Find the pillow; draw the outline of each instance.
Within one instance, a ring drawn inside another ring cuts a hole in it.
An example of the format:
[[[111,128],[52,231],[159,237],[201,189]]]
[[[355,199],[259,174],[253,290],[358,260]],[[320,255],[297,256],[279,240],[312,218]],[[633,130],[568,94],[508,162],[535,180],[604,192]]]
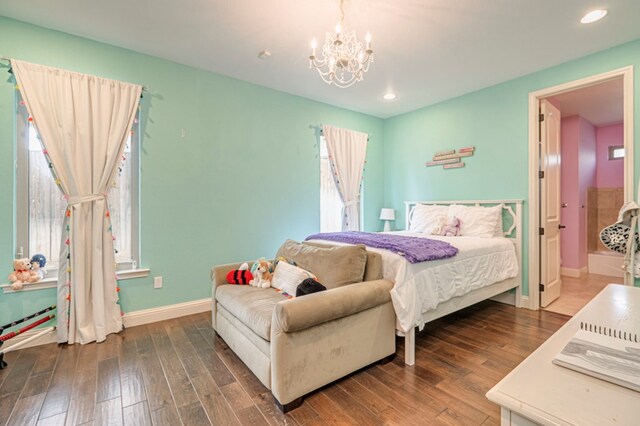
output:
[[[271,282],[271,286],[278,289],[287,294],[295,298],[297,286],[308,278],[315,278],[314,275],[303,269],[283,261],[279,261],[276,267]]]
[[[484,207],[478,206],[450,205],[448,213],[449,219],[456,217],[460,220],[461,224],[460,231],[460,236],[471,236],[489,238],[495,236],[499,218],[502,210],[502,206]]]
[[[334,288],[349,284],[362,282],[367,260],[367,251],[364,245],[322,247],[317,247],[288,240],[279,248],[276,258],[282,257],[315,275],[319,281],[328,289]]]
[[[409,231],[426,233],[431,235],[437,227],[441,225],[441,218],[446,219],[449,206],[417,204],[414,208],[410,224]]]

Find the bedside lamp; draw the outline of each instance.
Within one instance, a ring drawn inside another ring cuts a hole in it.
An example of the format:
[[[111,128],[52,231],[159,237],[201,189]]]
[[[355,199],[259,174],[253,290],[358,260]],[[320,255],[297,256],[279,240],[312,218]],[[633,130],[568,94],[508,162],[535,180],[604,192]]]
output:
[[[390,230],[390,221],[395,221],[395,210],[390,208],[382,208],[381,211],[380,216],[380,220],[384,220],[385,222],[384,228],[384,232],[389,232]]]

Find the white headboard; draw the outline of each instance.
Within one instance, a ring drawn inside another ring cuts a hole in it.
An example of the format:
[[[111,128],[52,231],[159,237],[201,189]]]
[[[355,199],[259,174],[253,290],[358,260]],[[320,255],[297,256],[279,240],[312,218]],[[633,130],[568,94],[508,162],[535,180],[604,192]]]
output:
[[[405,201],[405,230],[409,229],[414,208],[417,204],[438,205],[450,205],[455,204],[462,205],[485,206],[493,206],[502,204],[503,208],[503,229],[505,237],[513,239],[516,247],[519,259],[521,259],[522,251],[522,208],[523,200],[514,199],[508,200],[465,200],[443,201]]]

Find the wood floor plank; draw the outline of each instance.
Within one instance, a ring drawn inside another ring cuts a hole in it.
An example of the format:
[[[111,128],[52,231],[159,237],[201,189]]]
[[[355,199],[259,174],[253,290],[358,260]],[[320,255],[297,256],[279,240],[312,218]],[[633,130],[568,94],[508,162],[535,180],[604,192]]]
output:
[[[35,375],[30,375],[28,380],[23,389],[20,396],[20,399],[46,393],[50,383],[54,371],[47,372]]]
[[[178,409],[184,406],[191,405],[199,403],[197,395],[192,385],[187,373],[184,369],[170,340],[162,323],[151,324],[149,330],[167,381],[171,390],[175,404]]]
[[[67,411],[69,406],[76,370],[78,357],[80,352],[80,344],[73,345],[61,345],[60,352],[48,390],[40,414],[40,418],[47,418]]]
[[[234,382],[220,388],[221,392],[236,412],[248,407],[254,405],[253,401],[238,382]]]
[[[29,378],[30,374],[36,363],[39,357],[39,353],[37,348],[27,348],[15,362],[5,380],[0,388],[0,396],[11,394],[17,392],[21,392]]]
[[[164,409],[168,406],[172,406],[177,417],[177,413],[169,385],[166,379],[159,359],[156,352],[151,336],[147,335],[141,337],[136,341],[138,349],[147,399],[149,408],[152,412],[152,420],[155,422],[154,412],[160,409]]]
[[[11,415],[8,420],[7,426],[23,426],[36,425],[41,406],[44,401],[45,393],[35,395],[18,399],[15,405]]]
[[[213,424],[236,425],[240,424],[239,420],[228,402],[219,389],[209,374],[193,377],[192,382],[199,396],[201,402],[209,418]]]
[[[93,420],[95,416],[95,409],[96,405],[95,398],[95,390],[85,396],[71,399],[67,413],[66,422],[67,426],[73,426],[86,423]]]
[[[0,420],[0,424],[4,424],[11,415],[17,401],[19,397],[19,392],[14,392],[16,393],[0,396],[0,419],[5,419],[1,421]]]
[[[278,407],[273,396],[270,392],[265,392],[258,395],[253,398],[253,402],[260,411],[270,425],[298,425],[299,423],[291,414],[296,411],[305,406],[305,404],[287,414],[283,414]]]
[[[187,405],[178,408],[178,412],[183,425],[188,426],[199,426],[212,425],[202,405],[199,401],[194,402],[194,403]]]
[[[65,424],[66,417],[66,413],[60,413],[60,414],[49,417],[44,419],[38,420],[37,425],[38,426],[64,426]]]
[[[119,365],[117,357],[102,360],[98,362],[97,379],[96,402],[98,403],[115,398],[121,397],[121,389]]]
[[[158,426],[172,426],[181,424],[178,412],[173,404],[171,405],[166,405],[156,410],[151,412],[152,424]]]
[[[184,330],[189,340],[195,349],[198,355],[209,371],[216,382],[220,387],[224,386],[235,381],[236,379],[229,369],[226,363],[220,358],[220,354],[215,352],[215,348],[207,343],[200,332],[195,326],[191,324],[185,327]]]
[[[37,375],[48,372],[53,372],[60,352],[59,346],[55,342],[50,344],[44,345],[38,347],[40,354],[38,359],[31,372],[32,375]]]
[[[124,426],[151,426],[152,424],[151,418],[147,403],[145,400],[136,404],[127,406],[128,407],[123,408]]]
[[[256,407],[252,405],[237,412],[237,415],[242,425],[248,426],[261,425],[267,425],[269,424],[260,411]]]
[[[361,405],[358,399],[354,398],[338,386],[329,386],[324,391],[326,395],[344,411],[348,412],[350,417],[351,417],[360,425],[375,425],[379,423],[379,418],[365,406]]]
[[[315,422],[320,422],[321,419],[317,412],[307,403],[303,403],[301,406],[296,409],[290,412],[285,416],[292,418],[297,424],[302,425],[306,425]],[[272,397],[269,393],[267,397]]]
[[[144,381],[138,355],[136,343],[135,339],[123,339],[120,347],[119,356],[121,395],[123,407],[127,407],[131,405],[136,405],[141,402],[146,401],[146,394],[144,388]]]
[[[167,330],[170,340],[191,380],[193,386],[210,420],[215,424],[239,424],[239,421],[233,411],[229,403],[222,394],[212,376],[216,372],[207,369],[205,365],[197,353],[198,352],[189,340],[185,331],[182,327],[186,324],[190,325],[190,322],[172,320],[165,323],[165,330]],[[213,350],[206,344],[201,350],[208,351]]]
[[[97,403],[95,409],[95,418],[93,422],[94,426],[121,426],[124,424],[123,411],[121,403],[121,399],[119,397]]]

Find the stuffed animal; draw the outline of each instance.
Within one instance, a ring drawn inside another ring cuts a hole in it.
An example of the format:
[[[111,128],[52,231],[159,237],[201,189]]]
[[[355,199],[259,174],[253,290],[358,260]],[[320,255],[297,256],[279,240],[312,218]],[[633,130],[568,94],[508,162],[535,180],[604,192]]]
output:
[[[8,276],[9,282],[10,280],[12,290],[16,291],[22,289],[24,283],[32,283],[38,281],[39,279],[36,272],[32,271],[29,258],[25,258],[21,259],[14,259],[13,263],[13,267],[14,271]]]
[[[271,263],[264,259],[258,259],[253,265],[251,271],[254,278],[248,283],[252,286],[260,288],[268,288],[271,286],[272,272],[272,267]]]
[[[459,236],[460,234],[461,223],[460,219],[455,216],[448,220],[446,226],[442,229],[442,233],[439,235],[446,236]]]
[[[44,279],[46,272],[45,266],[46,264],[46,257],[41,254],[35,254],[31,259],[30,264],[31,262],[31,268],[38,276],[38,281]]]
[[[250,283],[254,278],[254,277],[250,270],[249,272],[248,267],[244,269],[232,270],[227,274],[226,279],[227,283],[232,284],[238,284],[245,285]]]
[[[439,216],[437,226],[433,228],[432,235],[436,235],[440,236],[445,234],[443,234],[445,228],[447,224],[447,220],[446,216],[442,215],[443,216]]]

